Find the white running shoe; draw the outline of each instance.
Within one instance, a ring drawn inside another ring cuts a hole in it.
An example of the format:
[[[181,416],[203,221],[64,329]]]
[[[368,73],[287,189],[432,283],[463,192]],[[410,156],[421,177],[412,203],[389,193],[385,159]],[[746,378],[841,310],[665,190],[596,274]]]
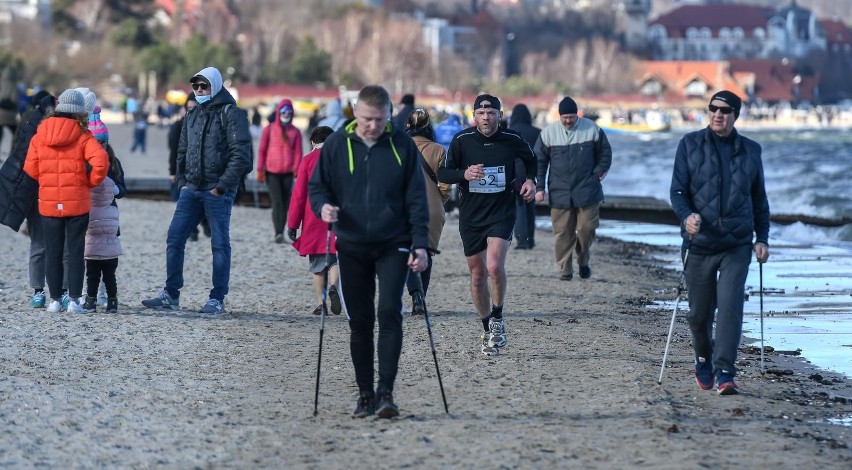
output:
[[[489,346],[497,348],[505,347],[507,343],[507,337],[505,329],[505,323],[503,319],[499,319],[491,318],[489,321],[489,336],[488,340]]]
[[[60,301],[56,301],[55,300],[51,301],[47,309],[48,312],[53,313],[59,313],[62,309],[62,305]]]
[[[97,297],[97,306],[102,307],[107,307],[108,300],[105,287],[105,285],[102,281],[99,286]],[[85,303],[85,298],[84,301]]]
[[[490,334],[485,333],[481,335],[481,351],[483,355],[490,356],[495,356],[499,355],[499,348],[490,345]]]
[[[86,313],[78,302],[74,300],[70,300],[67,309],[68,313],[76,313],[81,314]]]

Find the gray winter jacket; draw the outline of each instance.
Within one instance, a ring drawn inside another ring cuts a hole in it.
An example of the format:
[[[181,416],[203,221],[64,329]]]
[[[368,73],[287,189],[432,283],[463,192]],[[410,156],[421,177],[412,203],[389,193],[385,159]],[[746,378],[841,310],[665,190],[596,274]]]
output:
[[[194,107],[186,115],[181,131],[177,154],[176,182],[180,188],[185,185],[193,189],[204,190],[216,188],[223,194],[228,191],[235,191],[252,167],[252,145],[248,119],[245,111],[237,107],[234,98],[222,85],[221,75],[211,66],[198,73],[211,83],[212,100]]]
[[[84,255],[86,259],[100,260],[118,258],[123,252],[118,234],[119,226],[119,214],[118,207],[112,203],[116,193],[116,185],[110,177],[106,177],[100,184],[91,190],[91,208],[89,214],[89,222],[86,234]]]
[[[605,200],[600,179],[609,170],[612,160],[612,150],[604,132],[591,119],[579,118],[576,124],[570,129],[566,129],[560,121],[554,122],[543,129],[535,145],[534,151],[538,160],[538,169],[537,182],[539,191],[545,189],[544,183],[546,178],[550,207],[564,209],[585,207]]]
[[[726,207],[721,207],[720,191],[721,181],[720,158],[713,141],[709,127],[685,135],[680,141],[675,158],[670,194],[672,207],[681,223],[682,235],[686,243],[688,236],[683,228],[685,219],[692,213],[699,213],[702,219],[699,232],[692,238],[691,249],[697,254],[710,254],[722,252],[738,246],[749,245],[754,241],[767,243],[769,228],[769,206],[765,190],[760,144],[734,133],[734,148],[730,164],[730,192]]]

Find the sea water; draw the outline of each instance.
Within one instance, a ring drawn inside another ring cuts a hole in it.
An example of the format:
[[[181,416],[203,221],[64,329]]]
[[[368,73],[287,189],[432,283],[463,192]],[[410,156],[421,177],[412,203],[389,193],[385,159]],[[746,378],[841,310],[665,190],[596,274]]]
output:
[[[804,224],[780,225],[772,223],[770,230],[770,260],[763,265],[763,343],[781,351],[798,351],[816,366],[852,377],[852,224],[824,227]],[[839,221],[852,219],[852,133],[844,130],[792,130],[742,131],[742,135],[761,143],[766,185],[771,214],[814,216]],[[686,131],[665,133],[609,136],[613,151],[612,168],[603,183],[605,194],[612,196],[646,196],[669,201],[669,189],[674,158],[679,140]],[[675,269],[681,269],[679,258],[680,235],[678,227],[604,220],[598,235],[672,248],[665,260]],[[746,287],[744,334],[759,341],[761,335],[760,280],[760,264],[752,261]]]

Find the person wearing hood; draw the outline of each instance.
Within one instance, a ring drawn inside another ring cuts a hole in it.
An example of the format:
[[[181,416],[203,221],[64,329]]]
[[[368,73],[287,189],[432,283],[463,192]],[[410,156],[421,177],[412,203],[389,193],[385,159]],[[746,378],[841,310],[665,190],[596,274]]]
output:
[[[455,135],[464,129],[461,117],[456,114],[450,114],[446,120],[434,128],[435,136],[435,141],[445,147],[447,151]]]
[[[88,129],[89,114],[83,93],[70,88],[61,94],[53,114],[42,121],[30,142],[23,170],[39,183],[38,196],[38,205],[44,231],[46,277],[51,300],[48,311],[57,314],[62,308],[62,288],[64,273],[63,256],[67,255],[68,312],[85,313],[78,301],[83,291],[85,237],[91,206],[91,188],[98,186],[107,175],[109,165],[108,154]]]
[[[340,99],[336,98],[327,103],[325,117],[318,122],[317,126],[326,126],[331,128],[336,131],[346,122],[346,118],[344,115],[344,111]]]
[[[535,245],[535,228],[536,206],[535,200],[525,201],[520,195],[516,195],[516,220],[514,230],[514,234],[518,242],[515,249],[533,249]],[[534,146],[541,132],[539,128],[532,125],[532,116],[526,104],[516,104],[511,112],[509,129],[518,132],[531,148]],[[516,171],[518,171],[518,180],[522,181],[526,179],[524,167],[520,162],[516,162]]]
[[[277,122],[265,127],[261,135],[258,154],[257,173],[257,181],[262,184],[266,182],[272,205],[272,220],[275,233],[274,243],[285,243],[284,232],[293,187],[294,175],[298,170],[302,157],[302,135],[299,129],[293,125],[294,109],[292,101],[284,98],[276,107]]]
[[[230,229],[231,212],[238,188],[252,165],[252,144],[247,113],[236,106],[236,101],[223,84],[221,73],[216,67],[206,67],[189,79],[198,105],[188,110],[180,135],[176,163],[176,179],[180,193],[168,232],[166,254],[167,278],[162,292],[154,298],[143,300],[143,305],[149,308],[178,310],[180,290],[183,286],[183,272],[186,243],[193,229],[204,217],[208,221],[211,233],[213,287],[209,294],[209,299],[201,309],[200,313],[217,314],[225,312],[224,298],[228,294],[231,262]]]
[[[22,222],[26,220],[30,239],[29,262],[29,282],[34,291],[31,301],[31,308],[46,308],[46,296],[44,291],[46,274],[45,265],[45,253],[44,230],[38,206],[38,182],[24,172],[24,164],[31,141],[40,123],[52,112],[57,99],[45,90],[37,93],[34,99],[34,107],[28,112],[8,158],[0,169],[0,202],[0,222],[16,231],[20,229]]]

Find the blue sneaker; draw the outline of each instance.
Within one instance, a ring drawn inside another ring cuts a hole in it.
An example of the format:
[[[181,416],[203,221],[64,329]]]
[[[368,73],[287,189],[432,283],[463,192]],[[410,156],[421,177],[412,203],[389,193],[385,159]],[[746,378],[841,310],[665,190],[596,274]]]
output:
[[[60,303],[63,310],[67,310],[70,301],[70,297],[67,291],[64,291],[61,297]]]
[[[201,308],[200,313],[213,314],[218,314],[225,313],[225,309],[223,301],[220,301],[216,299],[209,299],[207,303]]]
[[[39,292],[34,294],[31,300],[31,308],[46,308],[46,296],[43,290]]]
[[[712,363],[703,357],[697,357],[695,364],[695,381],[702,390],[711,390],[715,386]]]
[[[164,309],[179,310],[179,298],[171,297],[164,288],[158,296],[150,299],[142,300],[142,303],[145,307],[155,309]]]
[[[720,395],[732,395],[738,393],[738,387],[734,381],[733,375],[728,371],[724,370],[720,370],[716,377],[717,387],[717,393]]]

